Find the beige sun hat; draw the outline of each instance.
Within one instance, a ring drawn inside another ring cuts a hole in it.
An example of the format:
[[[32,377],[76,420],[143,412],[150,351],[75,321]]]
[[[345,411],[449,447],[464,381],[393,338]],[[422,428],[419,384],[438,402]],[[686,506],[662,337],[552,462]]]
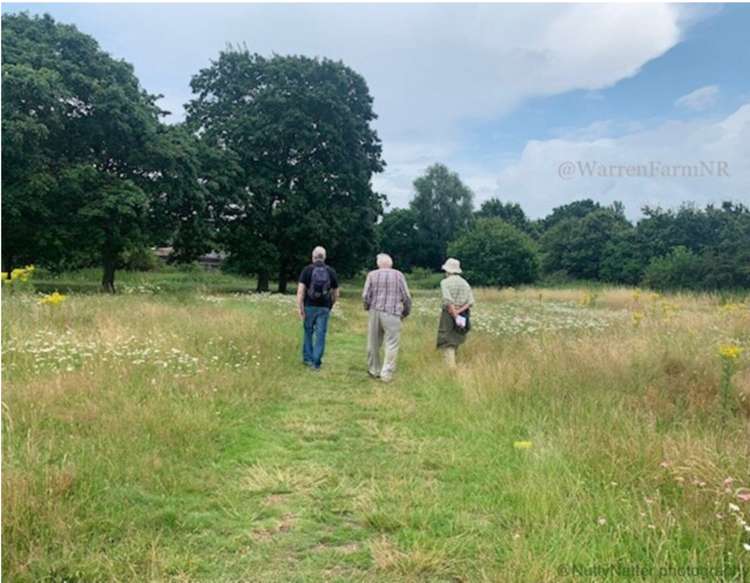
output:
[[[463,272],[460,265],[460,261],[454,258],[448,258],[441,268],[444,271],[450,274],[459,274]]]

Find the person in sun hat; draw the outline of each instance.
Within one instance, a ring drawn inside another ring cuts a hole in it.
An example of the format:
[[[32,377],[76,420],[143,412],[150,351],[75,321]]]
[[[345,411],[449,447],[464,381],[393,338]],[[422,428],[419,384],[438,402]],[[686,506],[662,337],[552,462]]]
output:
[[[437,348],[442,351],[447,366],[453,370],[456,366],[456,349],[466,340],[470,327],[470,309],[474,304],[474,299],[470,284],[460,275],[462,271],[460,261],[454,258],[448,258],[441,268],[447,276],[441,281],[442,309],[439,321],[437,339]]]

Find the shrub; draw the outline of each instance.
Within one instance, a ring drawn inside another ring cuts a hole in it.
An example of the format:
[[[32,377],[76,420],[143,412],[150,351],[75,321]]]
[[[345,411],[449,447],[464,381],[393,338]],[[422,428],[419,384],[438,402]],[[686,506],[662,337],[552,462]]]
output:
[[[124,269],[130,271],[151,271],[156,270],[159,266],[159,261],[152,249],[145,247],[133,247],[123,252],[122,257],[122,264]]]
[[[500,219],[480,219],[475,223],[474,227],[449,245],[448,254],[462,261],[466,278],[472,283],[478,285],[488,285],[507,286],[533,282],[537,278],[538,268],[538,261],[534,244],[531,238],[513,226]]]
[[[440,287],[440,283],[443,277],[442,273],[437,273],[430,269],[415,267],[407,274],[408,283],[410,287],[417,289],[435,289]]]
[[[677,246],[672,249],[669,254],[652,259],[644,273],[643,284],[649,287],[660,290],[675,289],[699,289],[704,279],[704,262],[702,257],[683,246]]]

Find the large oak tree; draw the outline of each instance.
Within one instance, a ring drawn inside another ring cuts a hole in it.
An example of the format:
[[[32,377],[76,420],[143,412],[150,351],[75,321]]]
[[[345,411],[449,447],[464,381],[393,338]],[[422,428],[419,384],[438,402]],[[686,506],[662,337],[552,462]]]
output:
[[[6,270],[17,264],[33,262],[49,266],[79,265],[97,255],[103,268],[102,286],[105,291],[114,291],[115,270],[122,252],[129,247],[148,243],[155,233],[151,227],[158,224],[160,232],[176,224],[177,216],[187,205],[175,203],[201,192],[203,187],[194,168],[192,138],[185,130],[163,126],[158,119],[163,113],[155,102],[160,97],[142,90],[131,65],[102,51],[94,39],[78,31],[74,26],[58,24],[50,16],[36,17],[20,14],[3,16],[2,57],[3,266]]]
[[[271,277],[278,277],[279,291],[285,291],[288,278],[294,277],[316,244],[327,246],[331,260],[342,274],[352,274],[373,250],[375,224],[382,209],[382,197],[371,189],[371,175],[383,169],[380,141],[370,123],[376,118],[365,79],[342,63],[299,56],[264,56],[230,48],[219,55],[218,59],[192,79],[191,86],[196,97],[187,105],[189,126],[209,145],[233,155],[239,168],[225,198],[217,203],[216,213],[220,239],[230,254],[229,263],[241,272],[258,275],[258,290],[267,290]]]

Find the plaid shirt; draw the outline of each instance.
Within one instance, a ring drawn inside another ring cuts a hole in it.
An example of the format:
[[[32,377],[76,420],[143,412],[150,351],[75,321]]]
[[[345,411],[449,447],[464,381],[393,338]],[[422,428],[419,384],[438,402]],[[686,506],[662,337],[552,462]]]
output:
[[[404,276],[400,271],[393,269],[379,269],[368,273],[362,295],[366,311],[372,309],[403,317],[408,316],[411,310],[411,296]]]
[[[448,305],[461,306],[465,304],[474,305],[474,298],[471,288],[467,282],[460,276],[454,274],[444,278],[441,282],[441,287],[443,303],[444,306]]]

